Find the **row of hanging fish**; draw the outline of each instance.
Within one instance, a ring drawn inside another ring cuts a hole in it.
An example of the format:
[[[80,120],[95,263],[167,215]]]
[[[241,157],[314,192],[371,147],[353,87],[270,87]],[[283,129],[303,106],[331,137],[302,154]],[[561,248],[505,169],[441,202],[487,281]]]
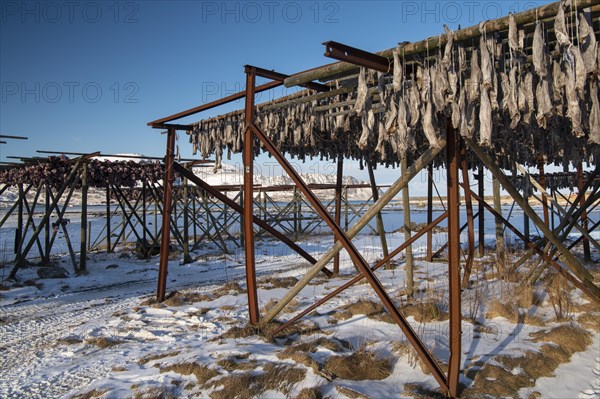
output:
[[[446,43],[433,54],[419,60],[415,57],[405,60],[401,46],[393,52],[393,71],[389,74],[361,68],[355,92],[320,98],[310,91],[304,91],[306,102],[292,101],[284,107],[262,111],[258,107],[256,123],[281,150],[303,159],[307,156],[335,159],[341,154],[345,157],[396,165],[401,159],[427,147],[438,147],[447,127],[447,121],[465,137],[476,139],[482,146],[492,146],[511,155],[517,161],[526,164],[535,164],[539,152],[553,155],[548,160],[584,158],[587,144],[600,144],[600,126],[599,73],[600,53],[592,25],[584,13],[571,13],[572,23],[567,25],[564,9],[570,6],[563,1],[553,23],[536,22],[531,50],[526,52],[525,30],[518,28],[513,15],[509,16],[508,40],[503,42],[498,33],[487,33],[485,23],[480,23],[480,41],[455,43],[454,32],[446,28]],[[205,157],[216,154],[216,168],[220,167],[223,151],[241,152],[245,127],[242,113],[223,118],[215,118],[197,123],[189,134],[194,152],[199,151]],[[548,44],[548,28],[553,28],[556,36],[555,49]]]
[[[544,175],[545,179],[545,185],[548,192],[552,190],[561,190],[568,189],[571,191],[578,191],[578,182],[579,182],[577,173],[573,172],[556,172],[554,173],[548,173]],[[534,190],[538,189],[530,182],[530,177],[539,182],[540,180],[539,175],[533,174],[526,176],[520,174],[515,176],[508,176],[508,177],[516,188],[528,196],[534,195]],[[587,181],[591,175],[591,172],[583,172],[583,180]]]

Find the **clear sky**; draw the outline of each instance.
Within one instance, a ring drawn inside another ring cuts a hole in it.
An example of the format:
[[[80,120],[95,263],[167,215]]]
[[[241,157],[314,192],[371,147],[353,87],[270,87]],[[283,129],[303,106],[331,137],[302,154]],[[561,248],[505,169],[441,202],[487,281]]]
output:
[[[244,85],[243,65],[249,64],[289,74],[332,62],[323,56],[323,41],[334,40],[370,51],[377,51],[393,47],[399,42],[420,40],[443,33],[443,23],[453,29],[475,25],[481,21],[532,8],[550,2],[542,1],[275,1],[1,1],[0,13],[0,133],[28,136],[28,141],[11,141],[0,145],[0,159],[5,162],[8,155],[36,156],[35,150],[118,153],[135,153],[163,156],[165,136],[146,126],[146,122],[240,91]],[[243,107],[243,100],[181,121],[185,123]],[[399,175],[397,170],[377,170],[380,183],[391,183]],[[290,93],[293,89],[279,88],[256,97],[259,102]],[[182,157],[191,157],[191,148],[184,133],[178,142]],[[366,180],[366,171],[358,171],[358,165],[348,162],[344,172]],[[335,171],[330,165],[313,164],[302,167],[303,171]]]

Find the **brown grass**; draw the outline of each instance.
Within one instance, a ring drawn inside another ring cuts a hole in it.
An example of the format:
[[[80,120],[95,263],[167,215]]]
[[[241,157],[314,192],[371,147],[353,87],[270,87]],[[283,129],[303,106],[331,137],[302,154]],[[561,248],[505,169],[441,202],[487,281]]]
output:
[[[211,383],[209,387],[216,387],[221,389],[213,391],[209,396],[213,399],[244,399],[260,395],[266,391],[272,390],[279,391],[287,395],[290,391],[293,385],[303,380],[307,371],[303,369],[298,368],[285,364],[266,363],[263,368],[263,373],[257,375],[251,372],[231,374]]]
[[[557,345],[568,353],[570,358],[573,353],[585,350],[591,343],[590,333],[579,327],[572,325],[562,325],[547,331],[541,331],[530,334],[533,338],[533,342],[550,342]]]
[[[339,385],[335,387],[338,392],[347,397],[353,399],[372,399],[371,397],[350,388]]]
[[[405,317],[413,316],[416,321],[420,323],[425,322],[440,321],[449,319],[448,313],[444,312],[435,302],[431,301],[427,301],[414,304],[409,304],[399,309]]]
[[[107,392],[108,392],[108,389],[102,390],[94,389],[92,390],[72,397],[71,399],[88,399],[97,398],[103,395]]]
[[[151,361],[174,356],[178,355],[181,351],[173,351],[169,352],[165,352],[157,354],[149,354],[139,359],[137,363],[140,365],[144,365]]]
[[[166,388],[162,387],[154,387],[142,392],[137,392],[134,399],[176,399],[172,392],[169,392]]]
[[[425,363],[417,353],[413,346],[407,341],[397,341],[392,344],[392,351],[396,353],[400,359],[406,358],[410,366],[414,368],[419,365],[420,370],[425,374],[432,374]],[[436,359],[437,364],[443,371],[447,371],[447,365],[443,362]]]
[[[238,370],[254,370],[257,366],[257,362],[254,360],[247,361],[250,354],[247,353],[245,354],[236,355],[221,359],[217,361],[217,365],[218,365],[228,372],[232,372]]]
[[[543,320],[540,317],[520,312],[516,304],[510,303],[503,303],[496,299],[494,299],[488,306],[485,314],[485,318],[490,319],[501,317],[506,319],[514,323],[520,323],[541,326],[545,324]]]
[[[405,383],[404,386],[404,390],[403,395],[407,395],[411,396],[416,399],[445,399],[446,396],[437,391],[433,391],[417,383]]]
[[[263,284],[267,284],[275,288],[289,288],[295,285],[298,281],[298,279],[294,277],[268,277],[263,279],[258,283]]]
[[[192,304],[197,302],[208,301],[213,300],[212,296],[205,293],[191,292],[183,292],[175,291],[162,303],[168,306],[177,307],[184,305]]]
[[[255,335],[260,336],[270,342],[276,337],[279,338],[296,334],[301,335],[310,335],[321,331],[320,327],[316,323],[305,321],[294,324],[277,333],[275,337],[272,331],[283,324],[276,320],[274,320],[267,324],[256,326],[249,324],[242,326],[234,326],[216,339],[239,338],[245,338]]]
[[[585,313],[585,314],[580,315],[577,320],[581,325],[587,329],[591,329],[597,332],[600,332],[600,314]]]
[[[160,370],[161,373],[174,372],[178,374],[187,375],[194,375],[196,378],[199,385],[203,385],[212,378],[218,376],[219,372],[206,366],[200,364],[196,362],[185,362],[183,363],[173,364],[165,367],[161,367]]]
[[[70,336],[69,337],[59,338],[57,341],[58,344],[66,345],[70,345],[79,344],[83,342],[83,340],[79,338]]]
[[[352,380],[381,380],[387,378],[391,373],[393,365],[390,359],[377,356],[374,352],[367,349],[364,346],[353,353],[345,356],[332,356],[327,359],[323,367],[329,373],[338,378]]]
[[[558,321],[568,320],[572,316],[574,304],[572,300],[571,293],[572,288],[565,278],[557,273],[551,277],[547,286],[547,291],[549,299],[555,313],[556,319]]]
[[[128,370],[128,368],[124,366],[113,366],[111,369],[112,372],[124,372]]]
[[[115,339],[104,337],[94,337],[92,338],[84,340],[86,344],[93,345],[103,349],[111,347],[118,345],[122,343],[123,342]]]
[[[521,388],[535,386],[536,380],[542,377],[552,377],[556,368],[562,363],[568,362],[572,354],[586,349],[591,342],[590,333],[578,327],[567,325],[562,325],[548,331],[542,331],[530,334],[535,342],[549,342],[550,344],[542,345],[539,351],[527,351],[522,356],[514,357],[503,355],[492,358],[503,366],[485,364],[480,371],[475,373],[473,386],[463,392],[463,398],[480,397],[484,395],[518,397],[517,393]]]
[[[295,398],[296,399],[322,399],[323,397],[320,391],[320,387],[313,387],[309,388],[303,388]]]

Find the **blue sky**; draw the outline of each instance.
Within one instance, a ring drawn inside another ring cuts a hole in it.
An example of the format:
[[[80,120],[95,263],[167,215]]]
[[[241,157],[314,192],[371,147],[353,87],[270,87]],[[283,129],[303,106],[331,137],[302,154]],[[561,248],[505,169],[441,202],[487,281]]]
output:
[[[439,34],[445,24],[454,29],[544,4],[549,1],[293,1],[64,1],[2,1],[0,11],[0,133],[29,136],[29,141],[12,141],[0,145],[0,159],[5,161],[8,155],[34,156],[37,149],[84,152],[164,154],[165,137],[146,126],[146,122],[213,100],[240,90],[244,85],[243,65],[249,64],[289,74],[331,62],[323,56],[323,41],[334,40],[370,51],[387,49],[403,41],[415,41]],[[243,100],[181,121],[189,122],[243,107]],[[377,175],[381,183],[393,182],[399,171],[379,169]],[[259,102],[290,93],[293,89],[278,88],[257,98]],[[348,162],[344,172],[365,179],[367,171],[358,171],[358,165]],[[182,156],[191,157],[191,147],[182,136],[179,145]],[[301,169],[334,172],[330,165],[317,165],[312,163]]]

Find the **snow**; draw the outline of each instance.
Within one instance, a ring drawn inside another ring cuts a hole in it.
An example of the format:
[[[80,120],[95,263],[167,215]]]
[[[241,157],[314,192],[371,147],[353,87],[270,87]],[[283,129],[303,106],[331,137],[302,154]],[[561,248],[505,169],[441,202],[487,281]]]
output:
[[[19,287],[0,292],[0,325],[1,359],[0,398],[67,398],[96,389],[105,398],[130,397],[153,388],[167,390],[177,397],[209,397],[212,389],[184,389],[185,384],[196,381],[194,376],[160,371],[160,367],[185,362],[197,362],[222,371],[217,364],[220,359],[237,354],[250,353],[249,359],[257,362],[257,373],[268,362],[293,362],[276,358],[284,348],[282,341],[269,342],[257,336],[226,338],[220,336],[234,325],[243,326],[248,319],[246,294],[224,289],[225,282],[237,282],[245,289],[243,256],[239,249],[226,257],[205,246],[192,255],[198,260],[183,266],[178,259],[169,263],[168,289],[186,293],[209,294],[213,296],[171,306],[158,307],[142,303],[152,296],[156,286],[158,259],[142,260],[125,257],[126,251],[113,254],[90,254],[89,275],[53,280],[38,280],[33,266],[19,271],[19,281],[33,280],[40,285]],[[293,387],[288,397],[294,397],[302,388],[320,386],[323,396],[344,397],[335,387],[343,386],[373,397],[409,397],[404,392],[405,383],[417,383],[434,391],[439,387],[431,375],[425,374],[405,357],[399,358],[391,352],[390,342],[405,340],[399,328],[392,324],[359,314],[331,325],[331,313],[360,299],[377,300],[369,284],[358,283],[321,307],[305,319],[321,328],[321,333],[299,338],[308,342],[320,336],[348,341],[354,349],[366,343],[377,353],[396,358],[391,376],[379,381],[328,381],[308,367],[305,379]],[[542,345],[531,340],[530,334],[553,325],[539,327],[513,323],[503,318],[483,320],[485,308],[481,308],[476,316],[486,327],[483,331],[467,320],[462,321],[463,368],[472,367],[474,362],[494,362],[493,357],[499,354],[517,355]],[[594,332],[593,343],[585,351],[574,354],[570,362],[561,364],[555,371],[556,377],[538,379],[534,387],[521,389],[520,394],[524,398],[534,391],[546,398],[600,398],[600,334]],[[307,263],[277,242],[264,240],[257,243],[257,271],[261,306],[284,295],[286,288],[274,288],[263,281],[263,277],[300,277],[308,268]],[[444,362],[449,358],[447,321],[418,323],[411,315],[408,320],[428,348]],[[318,277],[318,283],[306,286],[297,297],[299,311],[348,280],[355,271],[346,253],[341,253],[341,277],[329,280]],[[443,263],[418,261],[416,275],[421,288],[435,287],[443,304],[446,300],[447,266]],[[378,270],[377,275],[393,298],[398,301],[404,300],[400,293],[406,285],[401,263],[396,270]],[[377,238],[371,235],[360,235],[355,244],[371,264],[382,255]],[[327,248],[332,244],[331,237],[324,236],[300,243],[309,251]],[[511,288],[501,281],[491,280],[484,286],[488,296],[499,296]],[[320,347],[311,357],[322,363],[334,352]],[[104,348],[88,343],[99,338],[114,340],[116,345]],[[468,314],[472,288],[463,293],[463,313]],[[392,247],[403,241],[400,232],[388,236]],[[266,398],[284,397],[281,392],[269,391],[260,396]],[[169,355],[143,363],[139,359],[156,354]],[[472,382],[463,374],[460,380],[468,386]],[[415,248],[417,256],[424,246],[418,242]],[[282,316],[285,320],[291,313]]]

